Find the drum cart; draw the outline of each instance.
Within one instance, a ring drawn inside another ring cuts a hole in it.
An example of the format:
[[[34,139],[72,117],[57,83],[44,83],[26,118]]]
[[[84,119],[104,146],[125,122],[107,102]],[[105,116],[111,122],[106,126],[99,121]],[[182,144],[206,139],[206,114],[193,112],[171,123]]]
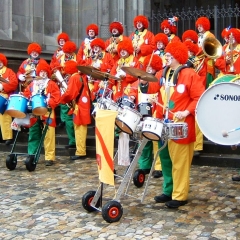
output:
[[[7,157],[6,160],[6,166],[9,170],[13,170],[16,168],[17,164],[17,157],[20,156],[27,156],[27,158],[25,161],[26,169],[30,172],[34,171],[38,162],[45,137],[47,130],[48,130],[49,120],[51,113],[51,109],[45,126],[44,127],[42,122],[41,122],[42,134],[36,153],[32,155],[29,155],[25,153],[14,152],[17,141],[19,134],[20,131],[17,131],[16,137],[15,137],[13,145],[10,153]],[[38,117],[38,121],[41,121],[41,120],[39,116]]]

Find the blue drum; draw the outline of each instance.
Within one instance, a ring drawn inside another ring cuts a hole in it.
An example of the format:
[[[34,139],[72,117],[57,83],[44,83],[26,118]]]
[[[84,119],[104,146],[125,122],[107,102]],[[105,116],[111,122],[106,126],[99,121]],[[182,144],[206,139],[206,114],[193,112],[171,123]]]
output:
[[[47,97],[44,95],[40,94],[36,94],[34,95],[33,95],[31,99],[32,103],[31,106],[32,104],[32,113],[37,116],[45,115],[46,114],[48,110],[47,107]]]
[[[8,101],[6,98],[1,95],[0,96],[0,113],[3,114],[4,114],[5,111],[7,107]]]
[[[20,118],[25,118],[26,116],[27,111],[27,107],[28,99],[22,95],[18,94],[12,94],[14,95],[10,95],[9,101],[5,112],[11,116],[11,117]]]

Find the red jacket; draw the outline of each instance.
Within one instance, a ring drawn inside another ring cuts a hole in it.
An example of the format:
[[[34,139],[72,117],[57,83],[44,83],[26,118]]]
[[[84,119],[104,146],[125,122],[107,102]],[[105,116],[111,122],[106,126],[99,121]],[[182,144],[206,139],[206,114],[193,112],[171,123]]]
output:
[[[17,89],[18,85],[18,80],[15,73],[14,73],[12,69],[5,67],[4,66],[1,70],[1,77],[4,78],[4,79],[9,81],[9,83],[7,83],[1,82],[3,86],[3,88],[2,92],[8,94],[8,96],[13,93]]]

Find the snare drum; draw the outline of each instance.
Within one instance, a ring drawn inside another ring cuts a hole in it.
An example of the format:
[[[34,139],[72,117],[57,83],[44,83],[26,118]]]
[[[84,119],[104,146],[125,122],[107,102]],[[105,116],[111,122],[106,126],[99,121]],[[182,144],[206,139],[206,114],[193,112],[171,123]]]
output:
[[[10,95],[9,101],[5,112],[12,117],[19,118],[25,118],[26,116],[27,111],[27,107],[28,99],[25,97],[19,94],[12,94],[14,95]]]
[[[46,96],[41,94],[34,94],[36,95],[32,96],[31,100],[32,104],[32,113],[37,116],[41,116],[46,114],[48,110],[47,109]]]
[[[122,107],[126,106],[130,108],[135,109],[135,105],[134,102],[127,98],[123,98],[119,99],[118,103],[121,108],[124,108]]]
[[[173,122],[169,123],[165,123],[164,126],[164,132],[168,139],[173,139],[175,140],[179,139],[183,139],[187,137],[188,135],[188,127],[187,123],[181,122],[183,123],[176,122]]]
[[[7,98],[6,98],[1,95],[0,96],[0,113],[3,114],[4,114],[5,111],[7,107],[8,102]]]
[[[152,104],[149,102],[142,102],[137,105],[137,109],[143,117],[151,117],[152,115]]]
[[[96,102],[93,112],[92,110],[92,115],[95,116],[98,109],[111,110],[118,111],[119,109],[119,108],[118,104],[113,101],[112,99],[100,98],[97,103]]]
[[[150,140],[157,141],[159,141],[161,138],[163,128],[163,124],[161,120],[151,117],[148,117],[144,118],[144,119],[142,131],[142,135],[146,138]]]
[[[196,119],[200,129],[205,136],[211,141],[218,144],[223,145],[235,145],[240,143],[240,131],[234,131],[228,134],[228,137],[224,137],[223,132],[227,132],[240,126],[240,85],[235,83],[220,83],[212,86],[205,91],[202,95],[198,101],[196,108]]]
[[[136,129],[136,128],[139,123],[142,116],[139,112],[129,107],[125,106],[124,106],[122,111],[119,111],[115,122],[116,126],[122,130],[122,131],[131,135],[133,134]]]

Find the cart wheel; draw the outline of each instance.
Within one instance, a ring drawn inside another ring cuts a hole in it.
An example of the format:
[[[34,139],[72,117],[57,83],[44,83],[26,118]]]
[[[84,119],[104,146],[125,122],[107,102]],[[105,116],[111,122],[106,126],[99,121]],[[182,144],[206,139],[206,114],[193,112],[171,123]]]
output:
[[[145,181],[145,174],[143,170],[139,169],[135,171],[133,178],[134,185],[139,188],[142,187]]]
[[[83,195],[82,200],[82,204],[83,208],[89,212],[97,211],[96,210],[96,209],[90,205],[96,193],[96,191],[89,191]],[[99,208],[100,204],[100,199],[99,199],[96,204],[95,207],[98,208]]]
[[[35,156],[33,155],[29,155],[26,160],[25,162],[26,166],[26,169],[30,172],[35,170],[36,166],[36,165],[37,164],[33,163]]]
[[[10,170],[14,170],[16,168],[17,162],[17,155],[15,154],[11,154],[7,156],[6,161],[6,167]]]
[[[119,221],[122,216],[123,212],[123,209],[120,203],[116,201],[113,200],[108,202],[103,206],[102,211],[102,216],[105,221],[109,223],[115,222]]]

